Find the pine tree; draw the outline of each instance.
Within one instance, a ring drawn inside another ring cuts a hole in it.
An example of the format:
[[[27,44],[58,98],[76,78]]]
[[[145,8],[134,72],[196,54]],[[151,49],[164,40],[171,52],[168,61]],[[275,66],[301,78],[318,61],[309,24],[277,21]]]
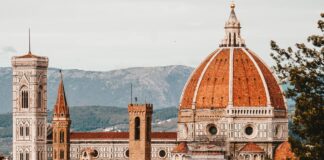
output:
[[[274,67],[273,67],[281,81],[289,86],[285,93],[285,97],[295,100],[295,112],[293,113],[292,124],[290,128],[292,135],[290,135],[289,142],[291,143],[293,152],[301,159],[322,160],[324,159],[324,148],[323,144],[324,138],[324,67],[324,33],[324,13],[322,13],[321,18],[318,22],[318,27],[320,30],[320,34],[316,35],[312,35],[307,38],[307,43],[297,43],[293,50],[292,46],[285,49],[280,48],[274,41],[271,41],[271,47],[274,52],[270,54],[276,63]]]

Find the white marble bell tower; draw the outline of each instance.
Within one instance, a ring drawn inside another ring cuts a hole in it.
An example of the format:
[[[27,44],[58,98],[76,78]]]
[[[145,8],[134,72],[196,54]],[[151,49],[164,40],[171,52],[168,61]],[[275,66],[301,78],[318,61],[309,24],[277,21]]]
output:
[[[13,154],[13,160],[47,160],[46,148],[47,126],[47,78],[48,58],[34,55],[30,51],[26,54],[21,56],[16,56],[12,57],[13,99]]]

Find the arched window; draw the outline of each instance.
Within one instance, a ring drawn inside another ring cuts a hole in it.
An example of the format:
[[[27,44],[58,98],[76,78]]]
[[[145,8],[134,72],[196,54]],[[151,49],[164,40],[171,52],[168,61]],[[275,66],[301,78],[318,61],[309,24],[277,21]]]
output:
[[[40,129],[40,136],[43,136],[43,126],[41,124]]]
[[[21,90],[21,107],[24,108],[28,108],[29,105],[28,100],[28,91],[26,86],[24,86]]]
[[[231,33],[229,33],[229,46],[231,46]]]
[[[41,160],[41,152],[39,151],[37,151],[37,160]]]
[[[64,132],[62,131],[60,131],[60,143],[64,143]]]
[[[29,153],[26,153],[26,160],[29,160]]]
[[[135,119],[135,140],[139,140],[140,138],[140,119],[141,118],[137,117]]]
[[[24,127],[22,126],[21,125],[19,131],[20,129],[20,136],[23,136],[24,131]]]
[[[26,136],[29,136],[29,127],[24,128],[26,129]]]
[[[25,154],[21,153],[20,152],[19,158],[20,160],[24,160],[24,159],[23,155]]]
[[[233,42],[234,40],[234,46],[236,46],[236,33],[234,33],[234,37]]]
[[[37,126],[37,136],[40,136],[40,128],[41,127]]]
[[[39,89],[37,95],[37,107],[40,108],[42,107],[42,86],[39,86]]]

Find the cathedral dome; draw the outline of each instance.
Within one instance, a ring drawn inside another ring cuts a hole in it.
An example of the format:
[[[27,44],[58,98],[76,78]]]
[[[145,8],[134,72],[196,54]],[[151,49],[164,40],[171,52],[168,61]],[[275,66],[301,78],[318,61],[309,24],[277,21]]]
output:
[[[286,110],[283,93],[275,77],[266,65],[257,55],[257,54],[245,47],[245,41],[241,38],[240,31],[240,23],[236,17],[234,10],[235,6],[231,6],[231,12],[229,20],[225,24],[225,37],[221,42],[220,47],[210,54],[193,72],[189,78],[183,90],[180,102],[179,109],[210,109],[232,107],[272,107],[277,110]]]

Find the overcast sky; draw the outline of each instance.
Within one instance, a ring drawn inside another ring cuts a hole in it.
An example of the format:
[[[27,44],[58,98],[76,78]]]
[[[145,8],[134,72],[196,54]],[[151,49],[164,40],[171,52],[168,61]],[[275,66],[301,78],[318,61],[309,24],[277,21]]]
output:
[[[50,67],[56,67],[66,69],[100,70],[101,71],[139,66],[155,66],[181,64],[195,67],[211,52],[217,48],[224,35],[224,24],[229,16],[230,0],[50,0],[1,0],[0,5],[0,67],[9,66],[11,56],[25,54],[28,50],[28,28],[31,28],[31,40],[32,52],[37,55],[48,56],[50,60]],[[246,41],[247,46],[261,56],[270,66],[273,62],[270,57],[270,40],[275,40],[282,46],[292,45],[296,42],[304,42],[309,34],[318,33],[316,23],[320,16],[320,12],[324,12],[324,0],[235,0],[236,6],[235,10],[243,28],[241,32],[242,36]]]

